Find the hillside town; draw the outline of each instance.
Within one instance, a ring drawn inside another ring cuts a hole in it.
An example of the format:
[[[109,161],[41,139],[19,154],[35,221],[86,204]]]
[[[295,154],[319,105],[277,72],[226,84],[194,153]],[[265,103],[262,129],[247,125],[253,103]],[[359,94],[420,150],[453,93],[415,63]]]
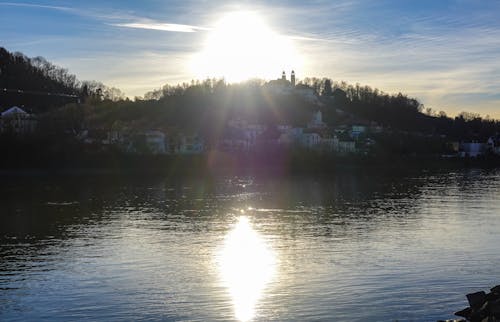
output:
[[[284,71],[280,79],[271,81],[264,86],[276,95],[297,95],[317,108],[310,113],[309,121],[301,126],[294,125],[283,122],[273,125],[253,122],[243,117],[235,117],[229,118],[215,140],[206,138],[201,131],[185,131],[177,129],[173,132],[167,129],[157,128],[136,129],[118,125],[116,121],[110,128],[99,128],[82,126],[79,130],[67,133],[83,146],[85,150],[91,152],[118,151],[125,154],[140,155],[198,155],[216,151],[248,154],[267,149],[280,149],[308,151],[316,151],[341,156],[355,155],[368,156],[375,154],[378,136],[385,134],[398,135],[393,129],[384,127],[376,122],[360,119],[332,126],[323,120],[322,103],[314,89],[306,85],[296,83],[294,70],[289,81]],[[0,121],[0,133],[14,137],[28,137],[37,135],[38,114],[28,113],[26,107],[13,106],[2,110]],[[472,141],[446,141],[446,150],[442,150],[441,157],[474,158],[490,155],[500,156],[500,135],[493,132],[486,142]]]

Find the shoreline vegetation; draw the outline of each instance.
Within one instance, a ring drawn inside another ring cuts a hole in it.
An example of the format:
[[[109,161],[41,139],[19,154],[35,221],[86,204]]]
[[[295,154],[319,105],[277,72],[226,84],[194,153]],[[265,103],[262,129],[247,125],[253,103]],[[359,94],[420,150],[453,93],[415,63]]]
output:
[[[135,174],[145,173],[168,175],[182,175],[193,176],[217,173],[224,174],[254,174],[263,173],[289,175],[329,175],[344,171],[387,171],[458,169],[474,168],[493,169],[500,167],[500,157],[464,158],[455,157],[445,158],[434,156],[387,156],[383,157],[363,156],[339,156],[331,154],[317,153],[304,154],[282,151],[269,151],[258,154],[215,152],[198,155],[153,155],[147,156],[116,153],[105,153],[97,155],[79,154],[78,153],[55,156],[38,156],[34,158],[27,157],[23,158],[5,156],[0,163],[0,175],[19,174]]]

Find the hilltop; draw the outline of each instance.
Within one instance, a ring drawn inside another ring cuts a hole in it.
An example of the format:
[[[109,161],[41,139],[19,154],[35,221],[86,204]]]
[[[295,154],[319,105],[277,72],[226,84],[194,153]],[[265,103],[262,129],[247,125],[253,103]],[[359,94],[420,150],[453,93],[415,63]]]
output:
[[[79,81],[75,75],[70,73],[67,69],[54,65],[41,56],[30,58],[19,52],[12,53],[0,46],[0,107],[5,108],[15,105],[22,106],[32,112],[39,113],[46,112],[70,103],[80,102],[87,97],[98,94],[107,99],[111,99],[115,100],[125,98],[122,92],[115,88],[110,88],[100,82],[94,81]]]
[[[42,57],[30,58],[21,53],[11,53],[0,47],[0,106],[4,110],[13,105],[20,106],[36,114],[48,112],[62,116],[68,111],[75,116],[73,103],[81,116],[82,125],[98,127],[110,127],[114,124],[125,124],[130,127],[147,128],[177,127],[197,130],[206,126],[221,127],[231,118],[242,118],[252,122],[272,124],[306,125],[313,111],[321,110],[326,124],[332,126],[349,123],[367,123],[374,122],[384,127],[402,131],[446,135],[455,139],[484,140],[489,135],[498,131],[498,121],[472,113],[464,112],[453,118],[447,116],[445,112],[436,112],[426,107],[416,98],[412,98],[402,93],[389,94],[372,87],[324,78],[305,78],[290,89],[290,82],[282,79],[267,81],[257,79],[235,84],[230,84],[221,79],[210,79],[180,84],[175,86],[165,85],[159,89],[146,93],[143,98],[136,97],[134,101],[129,100],[119,89],[109,87],[97,81],[81,81],[67,70],[51,63]],[[284,85],[286,90],[279,89]]]

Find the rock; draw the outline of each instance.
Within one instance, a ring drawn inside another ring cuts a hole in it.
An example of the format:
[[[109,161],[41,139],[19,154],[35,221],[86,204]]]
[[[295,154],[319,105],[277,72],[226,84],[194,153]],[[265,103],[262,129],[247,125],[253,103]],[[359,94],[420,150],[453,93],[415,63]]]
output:
[[[471,306],[460,311],[453,313],[458,316],[464,317],[467,321],[472,322],[500,322],[500,285],[491,288],[491,293],[487,294],[483,291],[467,294],[466,296],[470,305]]]
[[[476,311],[472,313],[468,319],[469,321],[474,322],[483,322],[483,318],[484,319],[488,317],[486,313],[487,312],[481,311]]]
[[[488,311],[489,306],[489,302],[487,301],[485,301],[483,305],[482,304],[481,308],[478,309],[478,311],[487,313]]]
[[[468,319],[470,316],[472,312],[472,310],[469,306],[468,308],[466,308],[460,311],[455,312],[454,315],[464,317]]]
[[[480,322],[497,322],[500,321],[495,318],[491,316],[487,317],[486,317]]]
[[[489,290],[493,293],[500,294],[500,285],[498,285],[494,287]]]
[[[471,308],[473,309],[477,309],[481,307],[486,301],[486,293],[483,291],[479,291],[481,292],[471,293],[466,295],[467,298]]]
[[[490,314],[494,316],[495,318],[500,319],[500,300],[496,300],[489,303],[489,310]]]
[[[494,301],[498,299],[500,299],[500,293],[495,293],[491,292],[491,293],[486,294],[486,300],[489,301]]]

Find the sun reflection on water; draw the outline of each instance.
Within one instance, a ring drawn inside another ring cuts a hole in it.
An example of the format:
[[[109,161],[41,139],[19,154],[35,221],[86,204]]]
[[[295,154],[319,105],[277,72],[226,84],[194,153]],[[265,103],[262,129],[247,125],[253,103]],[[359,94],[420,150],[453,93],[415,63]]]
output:
[[[249,321],[255,316],[255,307],[261,297],[266,286],[271,280],[275,273],[275,263],[276,259],[272,250],[258,232],[253,229],[248,217],[240,216],[235,226],[226,236],[224,244],[219,255],[218,263],[220,276],[225,287],[227,287],[233,302],[236,318],[241,321]]]

